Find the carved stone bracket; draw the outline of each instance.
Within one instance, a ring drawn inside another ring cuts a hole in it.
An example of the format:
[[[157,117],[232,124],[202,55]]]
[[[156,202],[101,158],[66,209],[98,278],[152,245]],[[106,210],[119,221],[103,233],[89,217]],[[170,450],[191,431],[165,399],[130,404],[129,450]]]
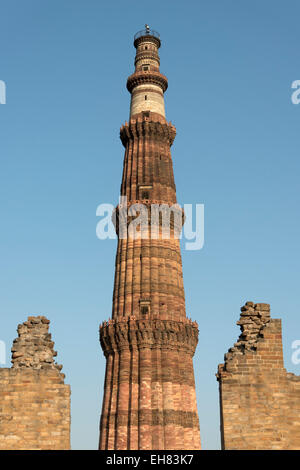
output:
[[[153,139],[157,142],[162,141],[168,142],[170,146],[172,145],[176,135],[176,130],[175,126],[168,122],[161,116],[156,113],[150,112],[148,117],[144,112],[137,114],[132,118],[130,120],[129,125],[127,122],[121,127],[120,132],[120,138],[124,147],[126,147],[128,141],[144,137]]]
[[[193,357],[198,341],[198,327],[196,322],[187,321],[181,322],[148,318],[139,320],[116,321],[104,322],[100,327],[100,342],[105,355],[111,354],[115,351],[120,351],[126,349],[156,348],[167,349],[181,350],[191,354]]]

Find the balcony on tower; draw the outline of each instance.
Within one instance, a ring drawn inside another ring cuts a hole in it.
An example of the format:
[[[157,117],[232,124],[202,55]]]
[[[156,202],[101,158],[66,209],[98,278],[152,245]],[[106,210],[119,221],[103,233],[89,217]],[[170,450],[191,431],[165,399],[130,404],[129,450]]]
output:
[[[145,27],[146,28],[142,30],[137,32],[134,37],[134,46],[136,47],[135,41],[141,38],[143,38],[145,37],[146,39],[150,37],[151,36],[155,38],[160,42],[160,34],[156,31],[150,28],[146,23]]]

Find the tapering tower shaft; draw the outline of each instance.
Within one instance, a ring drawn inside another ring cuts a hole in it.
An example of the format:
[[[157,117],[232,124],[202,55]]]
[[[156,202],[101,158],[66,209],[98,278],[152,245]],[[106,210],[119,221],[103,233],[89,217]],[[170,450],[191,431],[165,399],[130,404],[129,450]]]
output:
[[[121,128],[120,137],[125,149],[121,193],[122,200],[116,209],[116,228],[119,238],[116,258],[112,318],[100,326],[100,342],[107,360],[103,404],[100,428],[100,449],[200,449],[200,437],[192,360],[198,339],[198,324],[186,318],[181,256],[178,236],[184,216],[177,202],[170,148],[176,135],[176,128],[165,120],[164,94],[168,84],[166,77],[160,73],[158,50],[161,45],[159,35],[148,28],[135,36],[134,44],[136,48],[135,71],[128,79],[127,87],[131,94],[130,120]],[[131,232],[131,223],[136,215],[144,214],[144,223],[138,231]],[[164,211],[168,212],[169,222],[167,229],[164,223]],[[123,219],[124,210],[127,217]]]

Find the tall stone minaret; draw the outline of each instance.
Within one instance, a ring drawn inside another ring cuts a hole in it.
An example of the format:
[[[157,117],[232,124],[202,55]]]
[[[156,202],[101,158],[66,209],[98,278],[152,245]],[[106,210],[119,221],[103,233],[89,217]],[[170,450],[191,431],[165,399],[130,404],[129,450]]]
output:
[[[100,342],[107,361],[102,412],[100,427],[100,449],[179,449],[200,449],[200,436],[193,366],[193,357],[198,339],[198,325],[186,317],[181,257],[179,239],[175,236],[184,214],[176,202],[176,193],[170,149],[176,134],[176,128],[165,120],[164,94],[168,85],[167,78],[159,72],[160,61],[158,51],[161,44],[159,34],[151,30],[146,24],[146,29],[136,34],[134,40],[136,50],[135,71],[127,80],[127,87],[131,95],[130,118],[121,129],[120,136],[125,152],[121,189],[122,203],[116,208],[116,229],[119,236],[115,267],[112,319],[100,325]],[[166,237],[163,217],[151,218],[153,205],[162,206],[174,208],[171,220],[170,236]],[[146,211],[146,223],[136,235],[127,228],[134,214],[141,214],[138,204],[143,204]],[[123,211],[130,216],[124,223]]]

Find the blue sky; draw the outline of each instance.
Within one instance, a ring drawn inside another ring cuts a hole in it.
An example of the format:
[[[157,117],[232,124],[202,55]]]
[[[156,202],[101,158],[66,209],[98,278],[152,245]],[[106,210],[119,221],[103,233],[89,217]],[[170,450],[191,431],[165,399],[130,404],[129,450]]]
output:
[[[239,308],[247,300],[270,303],[273,318],[282,318],[285,361],[287,370],[300,374],[300,366],[291,363],[292,341],[300,339],[299,316],[300,305],[299,294],[299,138],[300,106],[291,103],[291,83],[300,78],[299,59],[299,2],[218,0],[214,1],[114,1],[107,3],[93,0],[1,1],[0,56],[0,77],[7,85],[7,103],[0,106],[0,208],[1,212],[0,253],[0,337],[10,349],[17,327],[30,314],[45,314],[51,321],[51,330],[67,382],[72,386],[72,448],[94,449],[97,445],[105,363],[98,340],[98,324],[110,316],[116,240],[99,241],[96,237],[96,209],[99,203],[117,203],[122,171],[123,149],[118,136],[120,126],[128,119],[130,96],[126,89],[126,80],[134,68],[133,35],[147,23],[161,34],[161,70],[170,80],[165,97],[167,117],[178,129],[172,151],[179,203],[203,203],[205,207],[205,243],[202,251],[182,251],[187,310],[187,315],[198,321],[200,333],[194,364],[203,448],[220,448],[217,381],[214,374],[226,351],[238,337]]]

